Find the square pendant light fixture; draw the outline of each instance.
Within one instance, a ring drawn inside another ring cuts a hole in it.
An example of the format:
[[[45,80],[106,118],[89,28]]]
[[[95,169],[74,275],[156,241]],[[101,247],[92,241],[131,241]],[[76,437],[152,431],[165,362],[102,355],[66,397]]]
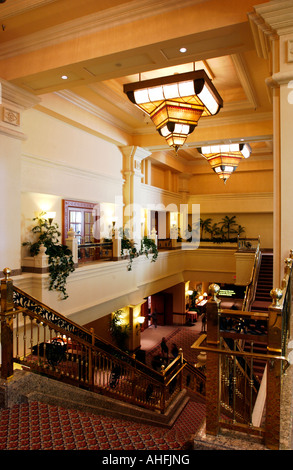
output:
[[[201,116],[209,116],[217,114],[223,105],[223,101],[213,84],[204,70],[200,70],[191,72],[164,77],[157,78],[124,85],[124,91],[131,102],[135,104],[147,114],[149,115],[155,125],[157,130],[166,140],[169,145],[175,148],[176,153],[179,147],[183,145],[188,135],[193,132]]]
[[[225,184],[227,180],[236,169],[240,161],[245,158],[249,158],[251,152],[251,148],[249,144],[241,144],[237,143],[235,144],[221,145],[205,146],[197,150],[208,160],[208,161],[214,171],[218,174],[219,178],[223,180]]]

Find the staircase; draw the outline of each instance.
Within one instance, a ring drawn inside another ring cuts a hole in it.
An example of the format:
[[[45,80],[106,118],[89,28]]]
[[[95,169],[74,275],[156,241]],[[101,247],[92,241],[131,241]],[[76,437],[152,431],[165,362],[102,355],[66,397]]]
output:
[[[272,301],[270,293],[273,287],[273,253],[262,253],[261,264],[258,278],[257,282],[257,286],[254,300],[251,306],[251,311],[267,311],[269,306]]]
[[[264,312],[267,311],[272,302],[270,292],[273,288],[273,253],[262,253],[261,262],[254,301],[253,302],[250,309],[252,311]],[[253,368],[255,376],[261,381],[266,362],[259,359],[254,361]],[[257,341],[257,334],[256,336],[256,340],[254,343],[254,352],[265,354],[267,346],[266,343],[260,342]],[[257,325],[256,323],[255,331],[261,335],[262,328],[266,334],[264,325]],[[246,349],[246,346],[243,348]]]
[[[190,399],[183,385],[183,372],[186,364],[182,352],[162,370],[156,371],[140,361],[133,355],[120,349],[97,336],[94,332],[70,320],[13,285],[10,279],[1,284],[1,302],[4,304],[8,291],[10,296],[7,305],[13,305],[15,318],[15,328],[11,328],[11,322],[6,327],[9,331],[7,348],[11,353],[3,368],[3,360],[1,367],[1,378],[7,378],[9,373],[14,379],[11,383],[15,393],[16,382],[19,386],[21,401],[42,401],[56,405],[67,402],[69,407],[78,408],[80,403],[87,404],[89,411],[98,413],[106,412],[115,416],[135,419],[139,416],[140,422],[151,423],[161,426],[170,427],[181,413]],[[193,368],[190,372],[191,380],[195,385],[202,379],[200,375],[197,380],[197,370]],[[8,399],[0,383],[0,404]],[[4,315],[8,310],[5,304],[3,308]],[[41,376],[45,381],[40,387]],[[22,370],[13,371],[15,366]]]

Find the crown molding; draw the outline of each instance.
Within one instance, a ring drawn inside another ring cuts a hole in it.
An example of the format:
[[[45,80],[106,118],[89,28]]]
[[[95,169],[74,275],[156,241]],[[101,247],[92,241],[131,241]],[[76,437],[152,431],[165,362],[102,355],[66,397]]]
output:
[[[49,4],[58,1],[56,0],[13,0],[13,2],[9,2],[1,5],[1,21],[2,21],[13,16],[20,15],[25,13],[36,8],[45,6]]]
[[[51,160],[42,156],[36,155],[22,154],[21,158],[23,166],[30,167],[38,167],[41,171],[47,168],[65,175],[75,176],[89,180],[90,179],[98,181],[103,181],[107,184],[112,184],[121,185],[122,181],[122,177],[111,176],[106,174],[89,170],[71,165],[66,162],[58,161],[54,162]]]
[[[13,104],[22,109],[27,109],[31,108],[40,102],[40,98],[27,91],[20,88],[3,79],[0,78],[0,103],[5,101]]]
[[[255,6],[254,9],[257,15],[262,18],[267,25],[275,32],[280,36],[285,34],[292,33],[293,29],[293,4],[292,0],[272,0],[272,1],[262,4]]]
[[[54,92],[54,94],[89,113],[98,118],[115,127],[120,130],[129,134],[132,134],[132,129],[128,126],[121,120],[115,117],[101,108],[95,105],[89,101],[79,96],[73,92],[69,90],[63,90],[61,91]]]
[[[0,61],[17,55],[34,51],[79,37],[89,35],[103,30],[147,18],[151,16],[162,14],[206,1],[206,0],[176,0],[132,0],[121,5],[113,7],[60,24],[15,40],[8,41],[1,45]]]
[[[125,112],[131,115],[138,120],[143,121],[145,113],[140,109],[136,106],[131,103],[128,98],[125,97],[125,93],[123,96],[102,82],[95,82],[88,85],[88,87],[94,91],[98,95],[105,99],[110,103],[114,103],[116,107]]]
[[[250,24],[256,49],[259,56],[265,59],[269,58],[271,47],[271,42],[283,35],[293,33],[293,5],[292,0],[274,0],[267,3],[258,5],[255,6],[252,12],[247,14]]]
[[[256,93],[253,86],[251,79],[249,75],[246,63],[242,54],[231,54],[231,58],[235,68],[241,84],[247,97],[249,107],[256,109],[257,105]]]

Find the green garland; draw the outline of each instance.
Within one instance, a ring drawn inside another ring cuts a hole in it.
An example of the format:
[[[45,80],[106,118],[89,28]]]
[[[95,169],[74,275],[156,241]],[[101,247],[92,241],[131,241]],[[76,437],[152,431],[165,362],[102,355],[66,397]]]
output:
[[[158,256],[158,249],[156,244],[154,240],[149,238],[146,236],[144,236],[141,242],[141,253],[145,254],[145,255],[148,259],[149,254],[151,254],[152,255],[151,260],[151,262],[155,262],[157,260]]]
[[[75,270],[72,254],[71,250],[65,245],[59,243],[59,238],[61,234],[58,229],[58,224],[55,223],[49,224],[47,220],[43,217],[45,215],[44,211],[32,220],[38,222],[31,230],[32,233],[38,236],[37,242],[24,242],[22,246],[29,246],[31,256],[36,256],[40,251],[40,246],[44,245],[46,249],[45,253],[48,255],[49,273],[50,279],[49,290],[55,290],[61,293],[61,299],[64,300],[68,298],[66,287],[67,278],[71,272]]]
[[[124,254],[124,250],[128,251],[129,258],[129,262],[127,267],[128,271],[132,271],[132,264],[134,258],[140,256],[138,255],[144,254],[147,258],[152,254],[151,262],[155,262],[158,257],[158,249],[156,244],[154,240],[144,236],[141,242],[141,246],[140,251],[138,251],[133,240],[130,239],[128,230],[122,230],[120,227],[119,232],[121,239],[121,256],[125,255]]]

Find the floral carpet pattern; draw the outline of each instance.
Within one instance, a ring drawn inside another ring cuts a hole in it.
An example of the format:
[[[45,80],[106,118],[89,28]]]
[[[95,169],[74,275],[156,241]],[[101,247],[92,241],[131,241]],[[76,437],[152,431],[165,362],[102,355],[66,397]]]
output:
[[[170,429],[152,425],[143,424],[102,415],[97,415],[38,402],[32,402],[15,405],[10,408],[0,409],[0,450],[45,450],[49,451],[56,450],[139,450],[181,450],[187,445],[191,438],[202,426],[205,416],[205,405],[194,401],[190,400],[174,424]],[[199,335],[191,328],[176,328],[173,333],[166,338],[170,350],[173,342],[183,349],[184,356],[190,363],[195,362],[194,352],[190,348]],[[160,343],[146,354],[150,357],[160,352]]]
[[[178,348],[178,349],[182,348],[184,358],[191,364],[195,364],[197,361],[197,355],[195,351],[191,347],[202,333],[198,329],[196,330],[191,327],[186,327],[180,328],[181,327],[174,329],[174,331],[166,337],[166,341],[169,351],[169,358],[171,355],[171,349],[174,342]],[[161,347],[159,343],[151,349],[152,350],[147,351],[147,364],[151,366],[151,361],[152,357],[156,355],[161,353]]]
[[[171,429],[148,425],[99,415],[99,416],[37,402],[16,405],[9,409],[0,409],[0,450],[124,450],[181,450],[201,425],[205,415],[205,405],[190,401],[185,408]]]

